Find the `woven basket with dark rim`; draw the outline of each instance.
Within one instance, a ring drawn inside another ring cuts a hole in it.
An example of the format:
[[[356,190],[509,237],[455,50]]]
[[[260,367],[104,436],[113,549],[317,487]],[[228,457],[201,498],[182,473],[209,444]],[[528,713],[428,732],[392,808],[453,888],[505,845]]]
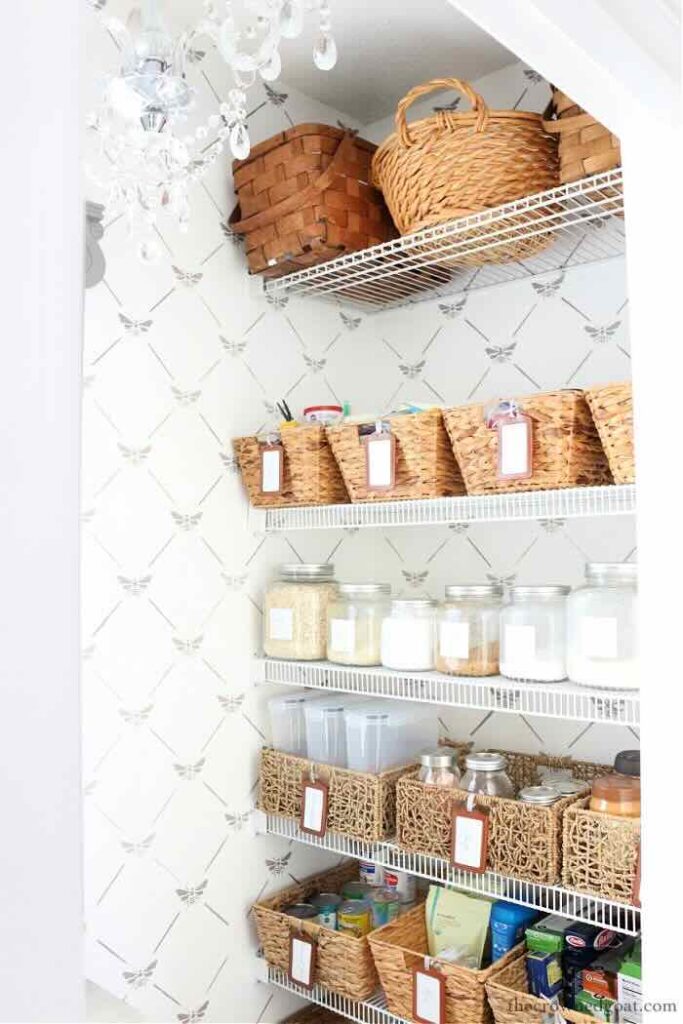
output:
[[[600,437],[615,483],[620,484],[634,483],[635,479],[635,468],[632,389],[630,382],[622,382],[586,389],[585,395]]]
[[[313,1005],[302,1008],[286,1018],[281,1024],[346,1024],[346,1019],[327,1009],[316,1005]]]
[[[305,900],[321,892],[339,892],[345,882],[358,878],[358,862],[347,861],[340,866],[291,886],[272,897],[255,903],[253,909],[259,940],[268,963],[285,971],[289,970],[290,936],[294,933],[303,933],[315,940],[317,948],[315,980],[322,986],[354,1000],[364,1000],[374,993],[378,983],[377,975],[366,937],[358,937],[346,932],[331,931],[310,920],[299,920],[282,913],[285,907]]]
[[[563,814],[580,798],[567,796],[549,807],[527,804],[515,799],[476,795],[475,804],[490,810],[488,857],[488,869],[508,876],[542,884],[553,884],[560,880],[561,867]],[[447,859],[450,855],[452,811],[454,802],[467,800],[467,793],[458,789],[449,789],[420,782],[414,772],[401,777],[397,784],[397,843],[405,851]],[[606,766],[543,754],[535,755],[503,751],[507,759],[507,771],[517,790],[540,782],[539,767],[570,768],[576,777],[586,781],[587,789],[591,780],[609,770]]]
[[[349,502],[347,490],[332,452],[323,425],[312,424],[288,427],[282,430],[281,441],[283,448],[283,477],[281,494],[264,494],[261,490],[261,463],[264,438],[250,436],[234,439],[233,444],[239,463],[244,483],[252,505],[259,507],[282,507],[298,505],[319,505]]]
[[[562,880],[565,887],[628,904],[632,903],[640,843],[641,819],[614,816],[589,810],[588,800],[584,799],[570,808],[565,815],[563,830],[563,859]]]
[[[389,490],[372,491],[367,487],[366,448],[360,434],[360,424],[345,424],[327,428],[327,436],[352,502],[438,497],[464,494],[464,484],[450,446],[440,408],[423,412],[405,415],[381,417],[383,423],[388,423],[396,441],[396,463],[395,486]]]
[[[548,1001],[529,994],[526,966],[526,958],[523,956],[514,960],[486,981],[486,990],[488,999],[496,1024],[547,1024],[553,1017],[549,1012]],[[571,1024],[594,1024],[595,1018],[579,1012],[561,1007],[562,1018]]]
[[[372,163],[373,180],[381,188],[398,230],[405,235],[555,187],[559,183],[556,139],[545,132],[541,114],[511,110],[490,111],[482,97],[468,83],[456,78],[442,78],[415,87],[398,103],[395,119],[396,131],[380,145]],[[439,111],[408,126],[405,112],[413,102],[434,90],[454,89],[464,94],[472,105],[472,112]],[[532,255],[550,243],[550,234],[529,240],[482,245],[479,253],[466,261],[474,265],[518,259]]]
[[[485,406],[481,404],[444,409],[444,421],[469,495],[610,484],[613,480],[597,431],[583,392],[576,390],[561,390],[515,398],[519,409],[532,419],[532,476],[527,480],[498,480],[498,431],[488,427],[485,421]]]
[[[278,277],[390,239],[396,234],[380,193],[371,185],[370,162],[376,148],[373,144],[339,128],[318,124],[304,124],[278,134],[254,147],[247,160],[233,162],[234,185],[240,201],[229,221],[232,232],[245,235],[245,245],[250,272],[269,277]]]
[[[391,1012],[407,1020],[413,1020],[413,969],[418,966],[422,968],[429,951],[425,919],[425,904],[421,903],[389,924],[371,934],[368,939],[379,977]],[[481,970],[472,970],[446,961],[430,958],[430,967],[438,971],[444,976],[446,993],[444,1024],[488,1024],[492,1018],[486,998],[485,983],[507,965],[524,954],[521,944],[490,966]]]
[[[393,836],[395,832],[396,812],[396,784],[400,777],[413,770],[413,765],[392,769],[379,774],[364,773],[318,763],[266,747],[261,752],[259,783],[259,807],[263,812],[299,820],[301,815],[303,781],[312,777],[329,785],[327,827],[329,831],[369,842],[379,841]]]
[[[566,183],[616,168],[621,165],[621,155],[619,139],[559,89],[554,88],[550,109],[557,119],[544,121],[545,132],[559,136],[560,182]]]

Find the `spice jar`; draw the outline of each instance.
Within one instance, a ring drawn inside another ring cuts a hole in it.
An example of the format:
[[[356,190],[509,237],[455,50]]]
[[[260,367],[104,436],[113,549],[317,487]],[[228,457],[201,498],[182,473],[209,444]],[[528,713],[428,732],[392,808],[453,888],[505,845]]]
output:
[[[460,774],[454,764],[454,755],[443,747],[420,753],[420,767],[418,775],[419,781],[429,784],[447,787],[459,785]]]
[[[558,585],[543,586],[521,586],[511,588],[508,601],[501,613],[501,646],[500,669],[502,675],[516,679],[551,682],[566,678],[566,648],[565,605],[569,587]]]
[[[518,794],[519,801],[532,805],[539,806],[550,806],[557,802],[560,798],[560,793],[555,789],[550,786],[542,785],[524,787]]]
[[[639,686],[637,666],[637,566],[633,563],[590,563],[585,567],[586,583],[571,594],[567,602],[567,667],[569,678],[576,684],[604,688],[636,690]]]
[[[264,634],[263,645],[265,654],[270,657],[301,660],[325,660],[327,644],[327,612],[329,603],[336,594],[337,588],[333,576],[334,568],[330,563],[320,564],[295,563],[280,566],[279,579],[270,585],[266,592],[264,604]]]
[[[445,600],[439,607],[437,614],[436,669],[447,674],[467,676],[489,676],[499,674],[499,639],[500,611],[502,603],[502,587],[495,585],[450,585],[445,588]]]
[[[375,583],[353,584],[344,583],[338,586],[338,595],[328,606],[328,616],[327,659],[335,663],[362,666],[380,665],[381,660],[381,622],[388,609],[391,589],[388,584]]]
[[[460,783],[460,788],[469,792],[514,799],[515,793],[515,787],[506,772],[507,764],[507,759],[502,753],[494,752],[477,752],[466,755],[465,761],[466,771]]]
[[[434,648],[435,602],[429,599],[392,599],[389,611],[382,621],[381,640],[381,662],[384,667],[399,670],[428,670],[434,668]]]
[[[639,818],[641,813],[640,779],[626,776],[613,774],[593,779],[589,808],[593,811],[610,815],[624,817]]]

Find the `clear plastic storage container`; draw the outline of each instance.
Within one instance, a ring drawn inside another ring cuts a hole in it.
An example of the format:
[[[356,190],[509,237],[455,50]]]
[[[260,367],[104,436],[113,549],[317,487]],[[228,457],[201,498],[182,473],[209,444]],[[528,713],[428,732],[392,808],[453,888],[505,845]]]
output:
[[[427,746],[435,746],[438,740],[438,722],[435,709],[424,705],[379,700],[364,702],[346,711],[346,736],[348,767],[353,770],[377,773],[417,761],[419,752]]]
[[[391,669],[410,671],[434,669],[435,625],[436,603],[429,599],[401,599],[392,599],[390,609],[382,622],[381,643],[381,664]]]
[[[304,709],[306,703],[309,698],[301,691],[295,691],[271,698],[268,702],[269,713],[271,728],[271,738],[273,748],[279,751],[301,757],[307,757],[306,731]]]
[[[445,590],[445,601],[439,606],[437,614],[436,649],[436,670],[449,674],[467,676],[490,676],[499,674],[499,640],[500,612],[502,604],[502,587],[495,585],[448,585]]]
[[[374,583],[353,584],[345,583],[338,586],[338,596],[331,601],[328,610],[327,659],[336,663],[361,666],[372,666],[381,664],[381,622],[388,610],[391,589],[388,584]]]
[[[280,566],[279,579],[270,584],[266,592],[264,603],[264,627],[263,646],[265,654],[270,657],[297,660],[322,660],[326,658],[327,638],[327,612],[330,601],[336,596],[337,588],[334,578],[334,567],[330,564],[315,564],[296,563]]]
[[[347,767],[346,723],[345,716],[347,709],[357,706],[361,702],[357,696],[344,694],[333,694],[306,701],[304,708],[307,754],[310,760],[340,767]]]
[[[510,589],[507,603],[501,612],[501,645],[500,670],[502,675],[515,679],[550,682],[566,679],[566,598],[570,587],[559,585],[543,586],[518,586]]]
[[[567,666],[569,678],[575,683],[588,686],[624,690],[637,690],[639,686],[637,659],[637,566],[633,563],[589,563],[586,567],[586,583],[571,594],[567,601],[567,625],[568,635]]]

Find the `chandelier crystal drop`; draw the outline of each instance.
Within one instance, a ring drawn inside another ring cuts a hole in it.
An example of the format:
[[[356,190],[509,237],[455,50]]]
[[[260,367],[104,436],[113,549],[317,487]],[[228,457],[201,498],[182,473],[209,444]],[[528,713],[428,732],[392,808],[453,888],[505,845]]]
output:
[[[177,37],[170,34],[161,12],[159,0],[142,0],[142,8],[134,8],[125,24],[113,18],[105,21],[121,52],[120,70],[106,80],[102,107],[89,118],[89,127],[99,136],[103,170],[87,167],[88,173],[106,192],[109,215],[124,212],[135,236],[139,258],[148,263],[156,262],[162,253],[155,227],[161,211],[172,214],[181,230],[187,230],[190,216],[190,189],[214,163],[227,144],[235,160],[248,158],[251,146],[247,124],[247,91],[259,78],[268,83],[277,80],[282,68],[280,41],[298,37],[303,31],[305,17],[304,0],[204,0],[204,16],[197,26]],[[191,114],[196,94],[186,79],[186,62],[191,43],[201,36],[209,36],[231,71],[235,85],[217,111],[191,132],[182,130],[182,123]],[[320,70],[331,70],[337,62],[337,48],[331,33],[330,0],[308,0],[308,8],[318,13],[318,31],[313,50],[313,61]]]

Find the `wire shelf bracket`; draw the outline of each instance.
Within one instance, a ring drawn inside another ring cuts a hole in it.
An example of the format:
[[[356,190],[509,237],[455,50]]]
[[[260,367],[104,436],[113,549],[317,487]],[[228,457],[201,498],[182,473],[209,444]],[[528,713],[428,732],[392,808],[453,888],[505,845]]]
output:
[[[412,1024],[405,1019],[392,1014],[387,1008],[384,994],[381,990],[368,1000],[361,1002],[354,1001],[319,985],[310,990],[292,981],[286,973],[278,968],[269,965],[267,978],[268,983],[335,1012],[348,1020],[362,1024]]]

